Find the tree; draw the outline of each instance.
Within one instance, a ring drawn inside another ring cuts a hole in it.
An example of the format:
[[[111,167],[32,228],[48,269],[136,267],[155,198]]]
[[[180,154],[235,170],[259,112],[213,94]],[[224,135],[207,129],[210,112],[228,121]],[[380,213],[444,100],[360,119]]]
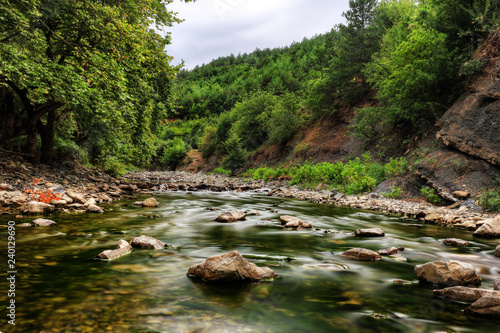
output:
[[[103,154],[105,145],[108,154],[118,154],[123,148],[138,147],[150,144],[158,121],[163,118],[173,102],[170,87],[175,71],[169,64],[171,58],[163,52],[170,39],[168,35],[162,36],[150,26],[160,29],[180,21],[165,7],[172,1],[150,0],[141,1],[127,0],[120,1],[106,0],[98,2],[79,0],[5,0],[0,5],[0,110],[1,123],[0,132],[0,142],[26,135],[26,150],[36,161],[39,157],[44,163],[50,163],[53,158],[55,128],[72,113],[80,126],[79,137],[91,142],[97,152]],[[37,137],[41,138],[41,152],[37,146]]]

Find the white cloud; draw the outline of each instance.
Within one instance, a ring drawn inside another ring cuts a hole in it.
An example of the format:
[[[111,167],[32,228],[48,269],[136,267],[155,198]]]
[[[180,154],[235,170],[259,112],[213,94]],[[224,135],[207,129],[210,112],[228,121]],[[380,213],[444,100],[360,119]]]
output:
[[[194,3],[186,3],[178,1],[168,5],[168,9],[179,13],[179,17],[186,20],[182,23],[166,30],[171,31],[172,39],[172,45],[167,46],[167,54],[174,56],[174,64],[180,63],[181,59],[185,60],[186,67],[189,68],[209,62],[213,59],[231,54],[249,53],[258,48],[262,49],[267,48],[282,47],[290,44],[294,41],[300,41],[304,38],[327,32],[336,24],[344,21],[340,14],[348,9],[348,0],[199,0]]]

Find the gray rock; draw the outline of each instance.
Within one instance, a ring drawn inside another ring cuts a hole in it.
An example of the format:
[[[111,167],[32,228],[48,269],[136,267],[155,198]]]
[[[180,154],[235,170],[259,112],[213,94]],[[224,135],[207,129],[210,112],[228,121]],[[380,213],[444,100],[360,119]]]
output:
[[[312,228],[313,226],[312,224],[296,217],[291,216],[287,215],[282,215],[284,216],[280,216],[280,221],[283,226],[287,228],[297,228],[299,227],[304,228]]]
[[[135,248],[146,249],[161,249],[168,248],[167,244],[152,237],[144,235],[134,238],[131,242],[130,240],[130,245]]]
[[[481,284],[481,278],[473,265],[454,260],[439,260],[416,266],[414,270],[420,281],[436,285],[449,287],[452,286],[468,286],[470,285],[477,286]]]
[[[97,255],[95,259],[100,260],[108,261],[113,260],[119,257],[131,252],[132,250],[132,246],[126,241],[122,239],[118,243],[116,249],[112,250],[106,250]]]
[[[448,238],[443,241],[443,243],[444,245],[460,247],[466,247],[470,244],[467,241],[455,238]]]
[[[233,251],[228,253],[206,259],[203,263],[196,265],[190,267],[187,274],[189,277],[201,279],[207,282],[250,282],[264,280],[271,280],[279,276],[273,271],[266,267],[259,267],[256,265],[247,261],[238,251]]]
[[[359,248],[355,248],[346,251],[341,254],[342,256],[351,258],[359,260],[371,261],[372,260],[380,260],[381,256],[377,253],[373,251],[367,249]]]
[[[450,287],[433,291],[434,296],[444,297],[455,301],[467,303],[472,303],[484,296],[491,295],[496,295],[497,293],[496,291],[484,289],[475,288],[471,288],[463,286],[453,286],[455,287]]]
[[[145,207],[158,207],[159,205],[156,199],[154,198],[148,198],[142,202],[142,206]]]
[[[479,237],[500,237],[500,215],[497,215],[497,216],[489,220],[485,221],[485,223],[474,232],[473,235]]]
[[[360,237],[383,237],[385,234],[383,230],[379,228],[372,228],[370,229],[357,229],[355,232],[355,236]]]
[[[39,218],[33,221],[33,224],[38,227],[42,226],[45,227],[49,226],[53,226],[57,224],[56,222],[51,220]]]
[[[492,317],[496,318],[500,318],[500,295],[498,294],[494,296],[489,295],[482,297],[469,306],[465,311],[466,313],[478,316]]]

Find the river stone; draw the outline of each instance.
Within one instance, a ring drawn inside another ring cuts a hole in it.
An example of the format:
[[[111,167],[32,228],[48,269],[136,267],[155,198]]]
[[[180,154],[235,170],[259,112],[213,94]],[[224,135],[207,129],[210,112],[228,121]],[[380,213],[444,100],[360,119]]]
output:
[[[126,241],[122,239],[118,242],[116,249],[114,250],[106,250],[97,255],[95,259],[100,260],[107,260],[105,261],[113,260],[123,255],[131,252],[132,250],[132,246]]]
[[[30,223],[23,223],[19,224],[16,224],[16,228],[17,227],[23,228],[32,227],[32,224]]]
[[[51,220],[39,218],[33,221],[34,225],[38,227],[41,226],[45,227],[49,226],[53,226],[56,225],[56,222]]]
[[[393,255],[398,253],[398,248],[394,247],[393,247],[385,249],[379,250],[376,252],[381,255]]]
[[[64,193],[76,202],[81,204],[85,204],[86,202],[86,201],[82,195],[78,193],[76,193],[70,190],[69,190]]]
[[[500,245],[498,245],[496,249],[495,254],[496,257],[500,257]]]
[[[135,248],[146,249],[161,249],[168,248],[167,244],[152,237],[144,235],[140,235],[142,236],[136,237],[130,241],[130,245]]]
[[[49,204],[44,203],[35,201],[30,201],[22,206],[21,210],[29,214],[41,214],[50,212],[54,210],[54,206]]]
[[[500,290],[500,278],[496,278],[498,279],[495,279],[494,284],[494,290]]]
[[[455,287],[450,287],[433,291],[434,296],[444,297],[455,301],[467,303],[472,303],[484,296],[491,295],[496,295],[497,293],[496,291],[484,289],[475,288],[471,288],[463,286],[453,286]]]
[[[67,201],[62,199],[58,200],[55,199],[50,201],[50,204],[57,206],[63,206],[67,204]]]
[[[147,198],[149,199],[145,199],[142,203],[142,206],[145,207],[158,207],[159,205],[156,199],[154,198]]]
[[[237,221],[235,217],[229,212],[225,212],[221,214],[215,219],[215,221],[223,223],[228,223],[235,222]]]
[[[250,211],[245,214],[248,216],[259,216],[260,214],[259,212],[255,211]]]
[[[86,206],[86,210],[87,212],[96,213],[101,213],[105,210],[104,209],[94,204],[89,204],[91,205]]]
[[[297,227],[306,228],[311,228],[314,226],[309,222],[307,222],[299,218],[287,215],[282,215],[284,216],[280,216],[280,221],[282,225],[286,228],[299,228]]]
[[[3,183],[1,184],[0,185],[0,190],[10,191],[14,191],[15,190],[13,186],[9,184]]]
[[[477,286],[481,284],[481,278],[473,265],[455,260],[440,260],[416,266],[414,270],[420,281],[441,286],[468,286],[470,285]]]
[[[242,221],[246,220],[246,216],[244,212],[235,210],[233,210],[229,213],[234,216],[234,218],[238,221]]]
[[[373,228],[369,229],[356,229],[355,234],[355,236],[360,237],[381,237],[385,235],[384,231],[382,229],[378,228]]]
[[[189,277],[201,279],[207,282],[248,282],[264,280],[271,280],[279,276],[273,271],[266,267],[259,267],[256,265],[247,261],[238,251],[233,251],[228,253],[206,259],[203,263],[196,265],[190,267],[187,274]]]
[[[444,245],[462,247],[466,247],[470,244],[467,241],[455,238],[448,238],[443,241],[443,243]]]
[[[471,194],[472,193],[467,191],[463,191],[457,190],[459,191],[455,191],[452,193],[454,197],[458,198],[459,199],[467,199]]]
[[[500,318],[500,297],[498,294],[494,296],[489,295],[482,297],[468,307],[465,311],[466,313],[474,315],[479,316],[491,317]]]
[[[485,223],[474,232],[473,235],[479,237],[500,237],[500,215],[497,215],[497,216],[489,220],[485,221]]]
[[[373,251],[367,249],[359,248],[355,248],[346,251],[341,254],[342,256],[351,258],[359,260],[364,260],[368,261],[373,260],[380,260],[381,256],[377,253]]]

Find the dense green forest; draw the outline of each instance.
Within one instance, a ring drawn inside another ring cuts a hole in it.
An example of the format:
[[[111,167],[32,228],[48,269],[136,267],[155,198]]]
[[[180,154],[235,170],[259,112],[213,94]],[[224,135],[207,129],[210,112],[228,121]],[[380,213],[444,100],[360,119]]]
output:
[[[92,163],[116,174],[124,173],[126,166],[175,168],[191,149],[198,149],[204,158],[216,156],[221,166],[234,173],[245,168],[249,155],[268,145],[284,144],[298,132],[325,117],[334,117],[339,110],[357,106],[368,100],[371,107],[356,108],[355,124],[350,131],[367,143],[391,135],[403,143],[412,135],[426,131],[456,98],[467,78],[481,70],[482,62],[469,59],[479,44],[499,24],[500,0],[381,0],[349,0],[350,9],[343,14],[347,23],[335,25],[331,31],[283,48],[256,50],[249,54],[228,55],[188,71],[173,67],[163,49],[171,40],[158,32],[179,20],[168,9],[168,1],[105,1],[97,2],[54,0],[7,0],[0,3],[0,145],[7,150],[22,150],[34,160],[48,163],[73,157],[81,163]]]

